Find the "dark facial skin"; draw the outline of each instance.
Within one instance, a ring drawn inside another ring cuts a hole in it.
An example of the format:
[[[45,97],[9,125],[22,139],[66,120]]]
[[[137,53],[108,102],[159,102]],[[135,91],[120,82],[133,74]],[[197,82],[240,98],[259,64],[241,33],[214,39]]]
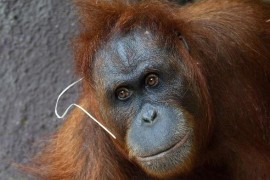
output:
[[[98,98],[100,101],[100,108],[105,121],[106,126],[113,131],[122,147],[127,150],[130,160],[134,161],[146,172],[151,175],[159,177],[164,177],[173,176],[181,173],[193,161],[191,156],[194,144],[193,119],[192,112],[195,110],[190,105],[189,101],[194,101],[194,98],[189,98],[191,93],[187,86],[185,78],[181,70],[180,59],[177,55],[173,55],[170,48],[163,46],[153,34],[146,30],[140,30],[131,32],[124,36],[120,36],[116,35],[107,42],[103,49],[98,52],[96,56],[93,75]]]

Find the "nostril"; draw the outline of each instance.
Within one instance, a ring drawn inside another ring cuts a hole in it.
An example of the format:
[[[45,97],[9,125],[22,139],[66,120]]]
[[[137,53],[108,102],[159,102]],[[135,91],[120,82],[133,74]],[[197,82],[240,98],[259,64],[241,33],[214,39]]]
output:
[[[157,112],[154,110],[152,114],[151,119],[153,122],[155,120],[157,116]]]
[[[144,122],[149,123],[153,123],[155,120],[157,116],[157,114],[156,110],[148,110],[147,112],[143,114],[142,119]]]
[[[153,122],[149,119],[144,117],[142,118],[145,123],[149,123]]]

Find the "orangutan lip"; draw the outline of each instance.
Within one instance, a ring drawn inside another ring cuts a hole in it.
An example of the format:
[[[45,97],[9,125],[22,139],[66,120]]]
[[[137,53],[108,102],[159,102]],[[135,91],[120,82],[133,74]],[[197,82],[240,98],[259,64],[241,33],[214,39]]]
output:
[[[180,141],[171,147],[163,151],[156,154],[150,156],[146,156],[142,157],[143,156],[139,156],[136,158],[140,161],[150,161],[155,159],[160,158],[173,151],[184,144],[187,140],[189,136],[189,131]]]

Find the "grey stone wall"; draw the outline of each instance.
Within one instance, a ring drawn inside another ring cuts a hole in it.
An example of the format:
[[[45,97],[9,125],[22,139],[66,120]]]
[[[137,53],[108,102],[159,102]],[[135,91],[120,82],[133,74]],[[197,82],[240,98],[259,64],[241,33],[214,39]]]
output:
[[[54,109],[55,101],[59,93],[63,88],[76,79],[72,66],[71,39],[77,31],[75,16],[69,0],[0,0],[0,179],[19,179],[28,178],[21,175],[9,164],[12,162],[25,162],[36,149],[36,143],[41,140],[41,137],[48,137],[62,121],[56,118],[54,114]],[[64,96],[61,102],[62,110],[76,97],[76,90],[72,90]]]

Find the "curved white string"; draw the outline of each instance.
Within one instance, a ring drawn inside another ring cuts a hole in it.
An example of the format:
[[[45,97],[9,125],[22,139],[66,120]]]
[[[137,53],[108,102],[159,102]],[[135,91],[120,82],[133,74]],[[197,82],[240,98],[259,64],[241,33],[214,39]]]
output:
[[[58,108],[58,103],[61,97],[66,91],[79,82],[84,78],[82,78],[78,80],[66,87],[59,95],[56,102],[55,109],[55,113],[58,118],[64,118],[68,112],[71,107],[74,106],[80,109],[86,114],[100,126],[107,132],[115,139],[116,139],[116,136],[103,125],[96,119],[87,111],[82,107],[79,105],[74,103],[68,106],[68,107],[62,115],[59,115],[57,110]]]

